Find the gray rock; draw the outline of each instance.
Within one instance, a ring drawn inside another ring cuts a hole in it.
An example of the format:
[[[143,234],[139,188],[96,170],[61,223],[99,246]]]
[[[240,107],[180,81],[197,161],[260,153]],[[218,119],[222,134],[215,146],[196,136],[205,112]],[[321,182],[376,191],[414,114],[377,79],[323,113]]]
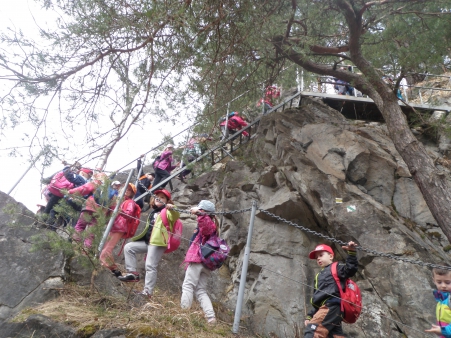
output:
[[[420,225],[432,224],[437,226],[437,223],[431,213],[417,185],[412,179],[405,178],[396,179],[396,188],[393,197],[393,202],[397,212],[403,217],[408,218]]]
[[[43,315],[31,315],[23,323],[3,323],[0,327],[0,337],[9,338],[31,338],[29,337],[38,338],[54,338],[58,337],[73,338],[79,337],[74,329],[66,325],[55,322]]]
[[[0,192],[0,257],[0,271],[4,272],[0,277],[0,315],[0,322],[6,319],[27,307],[34,306],[58,295],[57,289],[62,287],[65,276],[64,270],[65,262],[63,255],[45,249],[35,252],[31,252],[33,236],[49,230],[37,229],[32,226],[34,215],[23,206],[4,193]],[[12,208],[10,213],[8,208]]]

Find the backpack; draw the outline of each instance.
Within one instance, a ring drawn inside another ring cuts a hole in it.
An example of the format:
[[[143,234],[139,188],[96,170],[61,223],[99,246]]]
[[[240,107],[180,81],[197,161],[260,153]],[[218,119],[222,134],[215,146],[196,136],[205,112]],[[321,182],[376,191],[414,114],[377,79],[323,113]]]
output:
[[[110,203],[113,198],[113,197],[117,196],[117,192],[114,191],[111,187],[107,187],[103,185],[102,185],[98,187],[97,187],[93,194],[94,199],[96,203],[97,204],[103,207],[109,207]]]
[[[226,121],[227,117],[225,116],[224,116],[220,118],[219,119],[217,123],[219,126],[222,122]],[[229,116],[229,119],[236,114],[234,113],[236,112],[230,112],[228,118]]]
[[[200,245],[199,251],[200,249],[201,262],[205,267],[212,271],[213,271],[221,267],[228,256],[230,249],[225,240],[218,237],[216,233],[213,233],[210,237],[205,243],[204,245]]]
[[[167,248],[164,253],[169,253],[174,251],[178,248],[180,244],[183,231],[183,225],[180,219],[177,219],[173,227],[173,231],[171,233],[170,226],[167,216],[167,209],[165,208],[161,211],[160,215],[161,219],[162,219],[163,223],[167,230],[169,235],[167,242],[168,243]]]
[[[161,161],[161,155],[158,155],[154,160],[152,164],[152,166],[154,169],[155,170],[157,168]]]
[[[64,176],[64,172],[59,172],[52,178],[50,183],[48,187],[48,190],[53,194],[59,197],[63,197],[64,194],[62,192],[63,189],[72,189],[74,186],[74,184],[68,181],[66,177]]]
[[[362,308],[362,303],[361,292],[358,286],[355,282],[350,279],[346,279],[344,290],[342,288],[337,272],[337,268],[338,262],[336,262],[331,265],[331,272],[337,284],[340,293],[341,303],[341,310],[343,314],[343,319],[346,323],[351,324],[356,322],[360,315]]]
[[[134,215],[131,216],[135,218],[133,218],[128,220],[127,225],[127,232],[123,235],[122,239],[123,239],[122,243],[121,248],[117,256],[119,257],[121,254],[123,250],[125,245],[126,239],[131,238],[134,236],[140,223],[141,209],[138,205],[136,205],[136,209]]]
[[[128,220],[127,225],[127,231],[123,236],[124,239],[131,238],[134,236],[140,223],[141,209],[138,205],[134,206],[136,207],[134,215],[132,215],[134,218]]]

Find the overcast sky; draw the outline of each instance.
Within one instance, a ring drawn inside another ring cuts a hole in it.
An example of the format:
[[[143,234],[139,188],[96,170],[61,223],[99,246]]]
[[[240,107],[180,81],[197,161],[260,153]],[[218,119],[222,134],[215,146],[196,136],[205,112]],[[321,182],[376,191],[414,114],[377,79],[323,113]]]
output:
[[[40,147],[29,148],[29,135],[34,134],[35,128],[29,124],[23,124],[12,130],[1,130],[4,135],[0,137],[0,159],[1,163],[0,190],[7,193],[30,165],[30,153],[36,155],[40,152]],[[122,140],[116,146],[109,158],[107,165],[105,169],[111,171],[116,170],[161,142],[164,134],[169,134],[173,135],[186,128],[191,121],[185,119],[175,126],[168,124],[162,125],[160,120],[157,128],[149,129],[152,124],[149,116],[149,124],[143,127],[138,126]],[[21,29],[26,36],[37,36],[37,24],[41,27],[51,27],[57,16],[40,9],[33,0],[15,0],[7,2],[3,0],[0,9],[0,30],[3,31],[9,28]],[[32,211],[36,211],[36,205],[41,199],[40,191],[41,187],[40,183],[42,166],[39,161],[21,181],[11,194],[12,197],[26,205]],[[58,128],[58,124],[47,125],[47,132],[57,136],[62,145],[66,140]],[[85,155],[90,149],[80,149],[75,153],[63,154],[64,159],[70,162]],[[63,168],[60,161],[55,160],[53,164],[44,170],[44,178]],[[4,94],[9,85],[4,81],[0,86],[0,94]],[[183,142],[187,135],[185,134],[175,139],[175,144]],[[16,157],[10,156],[11,150],[16,150]],[[85,165],[95,166],[95,160]]]

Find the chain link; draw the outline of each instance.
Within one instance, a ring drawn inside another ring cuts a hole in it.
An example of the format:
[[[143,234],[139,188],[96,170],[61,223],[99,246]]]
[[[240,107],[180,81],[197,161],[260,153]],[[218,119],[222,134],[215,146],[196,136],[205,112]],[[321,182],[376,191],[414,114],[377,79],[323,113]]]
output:
[[[229,215],[243,213],[251,211],[251,207],[243,209],[228,211],[207,212],[206,212],[200,214],[215,215]],[[146,190],[147,193],[153,197],[158,201],[164,205],[167,205],[162,201],[152,192],[143,185],[141,181],[138,181],[138,183],[142,188]],[[191,214],[191,211],[188,209],[184,210],[175,207],[172,209],[180,213],[187,214]]]
[[[451,270],[451,266],[443,266],[431,263],[424,262],[419,260],[411,259],[398,256],[391,254],[379,252],[375,250],[368,249],[358,245],[356,249],[370,254],[376,256],[384,257],[403,262],[416,265],[446,270]],[[347,243],[337,239],[322,234],[287,220],[268,211],[258,207],[258,210],[267,215],[277,220],[297,228],[313,235],[341,245],[347,245]]]

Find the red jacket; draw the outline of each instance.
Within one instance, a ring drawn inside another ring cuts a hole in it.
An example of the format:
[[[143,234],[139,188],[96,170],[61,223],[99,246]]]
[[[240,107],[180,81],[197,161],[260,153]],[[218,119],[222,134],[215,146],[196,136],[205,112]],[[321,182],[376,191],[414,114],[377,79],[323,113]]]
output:
[[[135,218],[138,214],[140,207],[131,199],[126,196],[124,202],[121,204],[120,211],[113,224],[111,231],[111,233],[126,233],[128,229],[130,223],[136,222]]]
[[[241,116],[234,115],[228,119],[228,121],[227,125],[229,130],[238,130],[248,125],[249,124],[240,117]],[[220,126],[225,126],[226,122],[227,121],[224,121],[220,123]],[[245,130],[243,133],[244,136],[248,136],[249,135]]]

